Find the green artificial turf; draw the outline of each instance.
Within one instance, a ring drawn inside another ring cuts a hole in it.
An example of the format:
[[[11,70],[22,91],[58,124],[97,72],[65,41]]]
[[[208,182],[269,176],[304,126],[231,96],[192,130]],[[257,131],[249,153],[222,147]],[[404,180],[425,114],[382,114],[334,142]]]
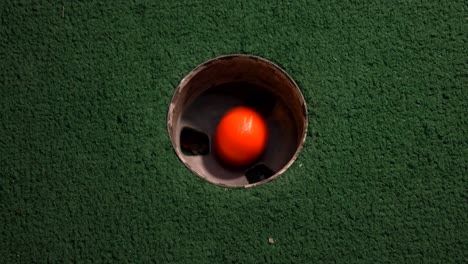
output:
[[[466,263],[468,259],[468,207],[467,194],[468,158],[468,34],[466,1],[383,1],[265,1],[261,0],[111,1],[17,1],[0,2],[0,263],[62,262],[253,263],[313,263],[322,262],[365,263],[387,262],[392,263]],[[308,104],[309,129],[305,146],[298,159],[287,172],[270,183],[250,189],[226,189],[212,185],[196,177],[185,168],[174,153],[166,131],[166,113],[173,91],[182,77],[198,64],[216,56],[230,53],[244,53],[262,56],[282,66],[299,84]]]

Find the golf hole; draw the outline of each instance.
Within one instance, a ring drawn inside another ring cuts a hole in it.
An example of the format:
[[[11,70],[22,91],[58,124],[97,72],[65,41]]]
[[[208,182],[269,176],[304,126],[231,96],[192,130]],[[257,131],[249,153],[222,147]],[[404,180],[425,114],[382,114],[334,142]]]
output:
[[[198,66],[183,78],[176,89],[169,107],[167,124],[170,138],[175,151],[180,160],[195,174],[211,183],[225,187],[250,187],[262,184],[276,178],[289,168],[297,157],[304,143],[307,129],[307,108],[303,97],[297,85],[287,73],[275,64],[265,59],[250,55],[226,55],[208,61]],[[238,167],[225,164],[215,153],[213,143],[213,138],[218,124],[225,113],[236,106],[247,106],[262,115],[268,126],[268,141],[265,149],[259,158],[249,165]]]

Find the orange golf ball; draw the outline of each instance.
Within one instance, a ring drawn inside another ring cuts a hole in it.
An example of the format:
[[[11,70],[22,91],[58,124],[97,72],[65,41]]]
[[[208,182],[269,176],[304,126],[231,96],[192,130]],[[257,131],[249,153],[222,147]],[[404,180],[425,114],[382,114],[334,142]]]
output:
[[[268,138],[268,128],[266,122],[262,116],[254,110],[250,108],[241,106],[232,109],[225,114],[218,125],[215,134],[215,149],[218,156],[225,162],[229,164],[238,166],[247,165],[256,160],[262,153],[266,146]]]

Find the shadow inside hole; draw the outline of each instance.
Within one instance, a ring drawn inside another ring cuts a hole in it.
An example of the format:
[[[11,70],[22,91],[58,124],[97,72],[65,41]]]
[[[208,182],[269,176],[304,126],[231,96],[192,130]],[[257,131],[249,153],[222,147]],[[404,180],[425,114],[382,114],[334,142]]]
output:
[[[181,132],[180,137],[180,144],[182,152],[185,155],[191,156],[200,155],[209,155],[209,136],[204,133],[198,131],[192,128],[184,127]]]
[[[249,184],[251,184],[259,182],[269,178],[270,177],[274,175],[274,172],[264,164],[258,164],[246,171],[245,175]]]

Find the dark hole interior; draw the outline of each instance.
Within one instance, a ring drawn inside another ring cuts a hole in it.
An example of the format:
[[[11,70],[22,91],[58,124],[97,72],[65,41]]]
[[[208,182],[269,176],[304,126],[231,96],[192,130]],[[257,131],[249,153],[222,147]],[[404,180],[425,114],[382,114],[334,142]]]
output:
[[[264,116],[268,116],[271,112],[275,106],[276,102],[276,97],[272,94],[265,91],[260,88],[250,84],[242,84],[248,86],[245,88],[250,89],[250,93],[246,99],[245,104],[250,107],[257,110],[258,112]],[[234,85],[238,85],[240,84],[236,84]]]
[[[264,116],[268,116],[274,108],[277,102],[276,96],[261,86],[247,82],[239,81],[231,82],[220,84],[211,88],[204,92],[201,96],[214,96],[219,95],[228,96],[242,100],[242,105],[250,107],[254,109]]]
[[[209,154],[209,136],[204,133],[198,131],[192,128],[184,127],[181,132],[180,137],[180,141],[181,149],[184,155],[194,156],[195,155],[205,155]]]
[[[237,81],[210,86],[198,96],[187,97],[180,120],[181,130],[180,135],[180,150],[186,156],[197,157],[193,159],[188,159],[192,168],[202,167],[206,172],[207,177],[217,182],[229,182],[230,185],[258,183],[275,175],[293,156],[297,145],[297,128],[292,114],[282,98],[273,90],[261,84],[254,84],[247,82]],[[257,159],[257,163],[246,166],[239,167],[226,164],[217,156],[211,142],[215,134],[218,123],[228,110],[238,106],[247,106],[253,108],[265,118],[269,129],[268,143],[262,155]]]
[[[245,175],[249,184],[255,183],[261,181],[262,181],[274,175],[274,172],[264,164],[259,164],[246,171]]]

